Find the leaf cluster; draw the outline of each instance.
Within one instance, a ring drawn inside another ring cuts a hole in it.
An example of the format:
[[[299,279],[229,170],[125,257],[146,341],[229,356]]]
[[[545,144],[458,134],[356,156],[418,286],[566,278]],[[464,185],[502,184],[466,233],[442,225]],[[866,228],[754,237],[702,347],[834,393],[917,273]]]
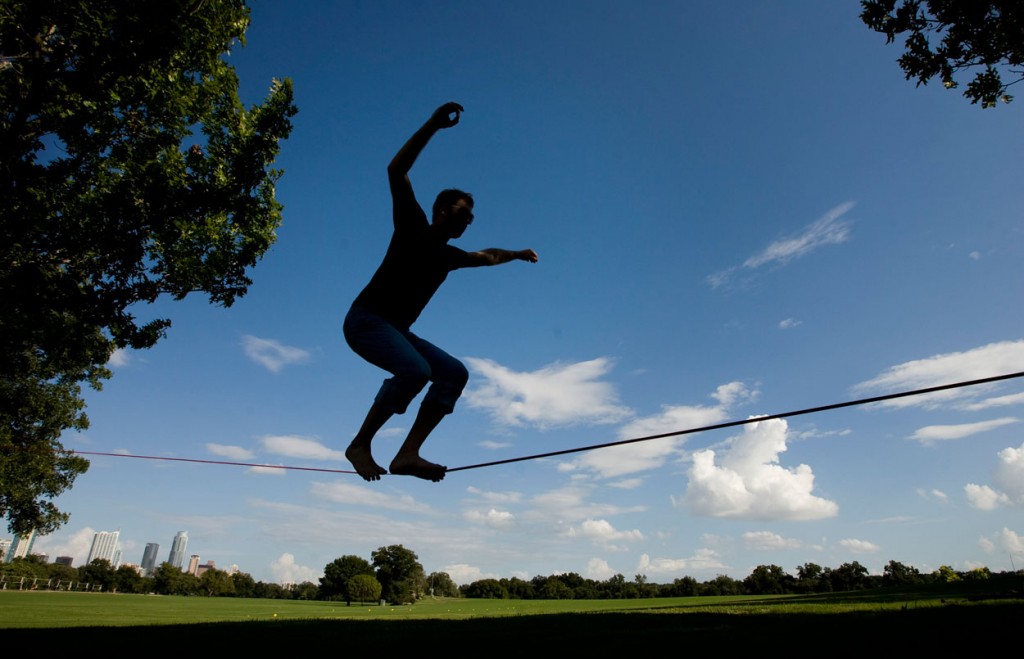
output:
[[[966,1],[953,0],[862,0],[861,20],[871,29],[886,35],[888,44],[894,42],[898,35],[907,34],[904,54],[897,60],[908,80],[914,78],[920,86],[937,77],[947,89],[958,88],[957,74],[967,70],[977,70],[962,95],[984,108],[994,107],[1000,101],[1008,103],[1013,99],[1006,90],[1024,77],[1024,4],[1017,0]]]
[[[281,141],[289,135],[294,108],[290,80],[274,81],[264,102],[246,109],[238,97],[238,77],[226,59],[233,47],[243,44],[250,13],[243,0],[168,0],[130,3],[117,0],[0,0],[0,514],[9,517],[13,531],[52,531],[67,518],[43,498],[52,498],[71,485],[88,463],[61,450],[60,432],[87,427],[80,387],[84,383],[96,388],[111,374],[105,365],[116,348],[151,348],[171,325],[169,319],[136,320],[136,307],[166,294],[178,300],[193,292],[204,292],[212,303],[229,307],[251,284],[247,272],[273,243],[282,212],[273,190],[281,172],[272,168]]]

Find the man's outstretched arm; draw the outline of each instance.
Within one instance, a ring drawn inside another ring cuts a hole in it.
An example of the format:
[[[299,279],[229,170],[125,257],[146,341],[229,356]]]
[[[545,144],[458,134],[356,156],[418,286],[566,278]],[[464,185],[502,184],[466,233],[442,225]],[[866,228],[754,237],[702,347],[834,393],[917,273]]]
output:
[[[446,128],[452,127],[458,123],[463,108],[460,104],[453,102],[448,102],[437,108],[425,124],[418,129],[407,141],[396,154],[388,166],[388,173],[392,188],[397,184],[411,188],[408,174],[422,150],[437,131]]]
[[[538,255],[533,249],[527,249],[516,251],[497,248],[490,248],[467,254],[469,255],[471,267],[500,265],[515,260],[521,260],[533,263],[538,262]]]

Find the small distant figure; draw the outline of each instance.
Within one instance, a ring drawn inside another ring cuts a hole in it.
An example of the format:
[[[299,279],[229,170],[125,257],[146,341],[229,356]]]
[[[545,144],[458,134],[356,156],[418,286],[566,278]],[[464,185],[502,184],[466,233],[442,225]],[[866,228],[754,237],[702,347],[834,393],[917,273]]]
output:
[[[496,265],[518,260],[536,263],[539,256],[531,249],[515,251],[493,248],[469,253],[447,243],[461,236],[473,221],[473,198],[469,193],[455,189],[442,190],[434,201],[430,223],[415,197],[408,174],[420,153],[437,131],[457,125],[464,107],[451,101],[437,108],[427,122],[410,137],[387,167],[393,206],[394,232],[381,265],[353,303],[343,323],[346,342],[360,357],[392,374],[383,383],[363,423],[344,454],[365,481],[379,480],[383,474],[408,475],[436,482],[443,479],[448,467],[427,461],[419,455],[421,446],[443,417],[451,413],[468,380],[468,371],[460,361],[413,333],[410,328],[450,272],[461,268]],[[401,414],[429,381],[429,386],[410,431],[387,471],[375,462],[370,446],[377,431],[395,414]]]

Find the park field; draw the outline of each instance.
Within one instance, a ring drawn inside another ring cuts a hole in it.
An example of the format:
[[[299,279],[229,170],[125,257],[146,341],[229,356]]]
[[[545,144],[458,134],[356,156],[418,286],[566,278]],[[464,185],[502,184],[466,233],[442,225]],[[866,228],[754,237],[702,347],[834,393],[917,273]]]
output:
[[[355,605],[333,602],[49,592],[0,591],[0,634],[7,647],[88,647],[93,644],[134,649],[187,646],[190,653],[202,656],[237,652],[265,653],[337,647],[346,651],[378,651],[437,647],[458,650],[497,650],[497,644],[517,644],[543,654],[570,644],[574,651],[615,652],[661,647],[710,648],[730,656],[758,651],[779,652],[789,656],[851,656],[897,650],[946,656],[961,650],[979,653],[1002,646],[1020,648],[1019,628],[1024,617],[1024,598],[1019,591],[952,584],[942,588],[888,589],[823,595],[665,598],[637,600],[529,600],[427,599],[405,606]]]

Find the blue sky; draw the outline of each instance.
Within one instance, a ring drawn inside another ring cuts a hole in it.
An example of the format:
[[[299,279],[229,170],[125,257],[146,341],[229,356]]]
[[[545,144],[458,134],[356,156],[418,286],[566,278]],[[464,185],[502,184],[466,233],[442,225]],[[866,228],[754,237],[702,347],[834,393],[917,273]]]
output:
[[[894,63],[901,50],[861,25],[858,2],[555,2],[256,2],[246,46],[231,53],[248,103],[262,99],[273,77],[292,77],[300,111],[279,159],[284,220],[277,242],[255,270],[250,294],[225,311],[197,298],[138,310],[141,317],[169,315],[174,325],[154,350],[117,354],[104,391],[87,393],[92,428],[63,438],[69,449],[348,470],[342,454],[385,375],[351,353],[340,334],[343,315],[382,257],[391,232],[386,163],[436,106],[453,99],[466,107],[460,125],[436,135],[410,175],[422,205],[449,185],[474,192],[476,220],[458,246],[536,249],[541,261],[453,273],[414,328],[466,362],[472,379],[460,406],[431,437],[423,454],[452,468],[1024,370],[1022,283],[1024,99],[986,112],[938,85],[915,88]],[[447,571],[457,582],[573,571],[601,581],[617,573],[663,583],[682,576],[744,578],[759,564],[836,566],[855,559],[877,574],[892,559],[930,571],[943,564],[1004,570],[1024,563],[1024,382],[1010,382],[560,457],[451,473],[440,485],[391,475],[369,485],[354,475],[100,457],[58,502],[72,520],[35,548],[84,561],[93,532],[120,530],[124,561],[140,562],[146,542],[159,542],[164,559],[176,531],[189,532],[189,552],[268,581],[315,581],[333,558],[400,543],[416,552],[427,571]],[[375,441],[378,458],[386,465],[412,420],[395,417]]]

